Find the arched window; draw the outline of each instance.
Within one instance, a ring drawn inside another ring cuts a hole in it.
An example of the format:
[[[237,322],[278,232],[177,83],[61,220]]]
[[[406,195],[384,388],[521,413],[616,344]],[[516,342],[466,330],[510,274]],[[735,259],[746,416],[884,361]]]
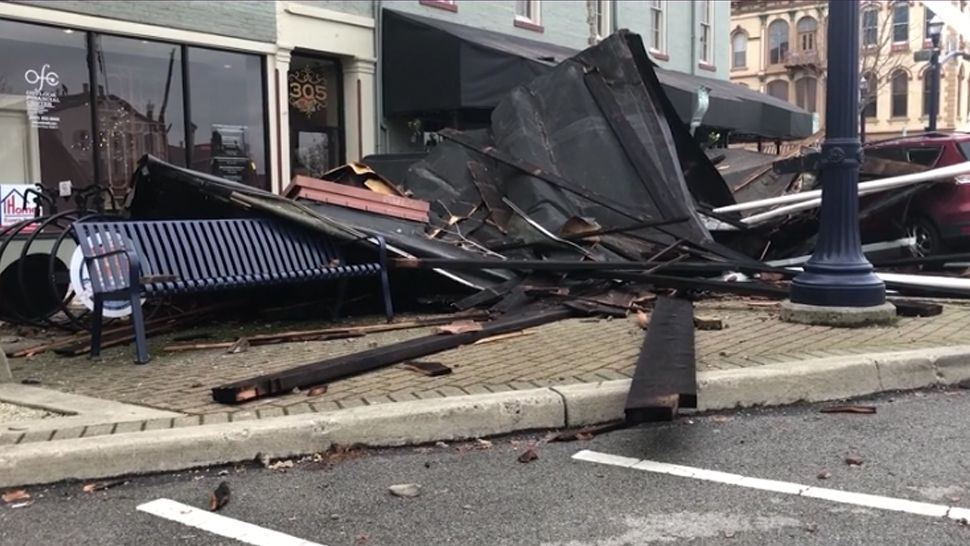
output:
[[[909,76],[904,70],[896,70],[891,77],[891,117],[906,117],[908,114],[908,86]]]
[[[738,31],[732,37],[732,67],[736,68],[745,67],[746,63],[747,36],[744,32]]]
[[[862,44],[864,47],[875,46],[878,44],[878,21],[879,7],[867,7],[862,13]]]
[[[875,74],[870,72],[863,75],[866,81],[867,92],[861,95],[862,102],[861,107],[866,118],[874,118],[878,117],[878,80]]]
[[[783,80],[775,80],[767,84],[767,94],[785,101],[789,101],[789,85],[787,81]]]
[[[804,77],[795,82],[796,104],[803,109],[813,113],[817,111],[816,101],[817,93],[817,79],[810,77]]]
[[[814,51],[816,47],[817,22],[814,18],[808,17],[804,17],[798,21],[796,27],[798,38],[799,51]]]
[[[787,53],[789,49],[789,27],[788,23],[782,20],[776,20],[768,27],[769,41],[769,64],[775,65],[784,62]]]

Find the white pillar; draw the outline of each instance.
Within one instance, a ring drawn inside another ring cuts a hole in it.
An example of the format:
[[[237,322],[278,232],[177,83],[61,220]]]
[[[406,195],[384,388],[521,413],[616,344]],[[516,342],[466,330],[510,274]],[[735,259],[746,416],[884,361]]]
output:
[[[271,154],[275,161],[275,182],[273,192],[280,193],[288,186],[290,177],[290,145],[288,89],[288,75],[291,59],[292,48],[280,46],[275,56],[275,68],[274,87],[279,90],[275,95],[275,107],[276,115],[272,116],[275,120],[274,134],[271,140],[277,142]]]
[[[344,119],[346,138],[346,158],[348,162],[358,161],[363,157],[376,151],[376,137],[375,73],[376,60],[358,57],[343,61],[344,101],[345,106]]]

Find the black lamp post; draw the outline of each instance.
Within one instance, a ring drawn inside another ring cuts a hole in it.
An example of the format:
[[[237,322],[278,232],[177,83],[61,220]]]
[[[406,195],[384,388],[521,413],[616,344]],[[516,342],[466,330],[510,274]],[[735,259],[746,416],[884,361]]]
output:
[[[829,0],[827,61],[828,69],[826,111],[826,138],[822,145],[820,164],[820,176],[823,188],[818,238],[813,256],[804,266],[804,271],[793,280],[790,296],[792,303],[831,307],[875,307],[885,304],[885,285],[873,272],[873,268],[862,253],[858,222],[858,169],[863,155],[858,135],[859,123],[859,3],[840,0]]]
[[[937,14],[928,25],[928,31],[932,45],[932,51],[930,61],[930,68],[926,76],[930,79],[928,114],[929,119],[928,131],[932,132],[937,130],[937,119],[939,107],[939,93],[940,71],[939,55],[940,51],[940,39],[944,24]]]
[[[860,141],[864,144],[866,136],[866,121],[868,105],[870,100],[869,93],[869,81],[863,76],[860,80],[860,95],[861,101],[860,124]]]

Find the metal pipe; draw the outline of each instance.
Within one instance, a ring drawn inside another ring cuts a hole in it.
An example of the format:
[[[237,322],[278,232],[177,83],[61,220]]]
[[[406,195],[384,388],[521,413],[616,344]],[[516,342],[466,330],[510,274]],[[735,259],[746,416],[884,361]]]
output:
[[[858,184],[860,194],[871,193],[918,183],[954,177],[961,175],[970,174],[970,161],[941,168],[865,182]],[[743,211],[769,207],[784,204],[806,202],[821,197],[821,189],[809,191],[731,205],[714,209],[713,213],[725,213]]]

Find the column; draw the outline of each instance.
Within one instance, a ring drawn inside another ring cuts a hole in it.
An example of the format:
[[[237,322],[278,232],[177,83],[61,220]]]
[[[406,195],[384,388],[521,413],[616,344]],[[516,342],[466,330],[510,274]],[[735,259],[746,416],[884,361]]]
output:
[[[274,170],[277,174],[275,178],[274,192],[279,193],[289,184],[290,174],[290,141],[289,118],[288,85],[288,75],[291,59],[292,48],[281,46],[275,56],[275,79],[274,86],[278,91],[275,102],[275,117],[276,123],[274,128],[276,145],[272,152],[271,156],[275,158],[274,162],[276,166]],[[271,127],[275,124],[271,123]]]
[[[376,150],[376,94],[375,79],[376,59],[372,59],[356,57],[343,61],[344,97],[345,110],[344,115],[346,139],[346,158],[348,162],[357,161]]]

